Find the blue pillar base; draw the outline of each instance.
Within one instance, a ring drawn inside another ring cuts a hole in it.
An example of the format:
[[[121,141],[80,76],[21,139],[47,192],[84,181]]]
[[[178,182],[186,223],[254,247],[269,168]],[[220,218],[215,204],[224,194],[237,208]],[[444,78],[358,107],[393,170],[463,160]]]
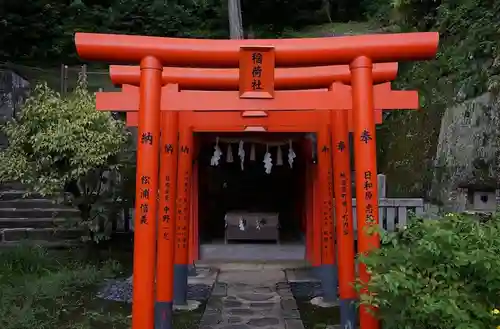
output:
[[[189,268],[187,264],[174,264],[174,303],[177,305],[183,305],[187,304],[188,277]]]
[[[321,280],[321,276],[320,271],[321,273],[320,266],[321,265],[316,265],[318,266],[312,266],[311,269],[311,273],[314,278],[318,280]]]
[[[318,277],[321,281],[322,288],[323,292],[323,300],[330,303],[338,300],[338,279],[337,266],[333,264],[324,264],[319,267],[317,271]]]
[[[155,302],[155,329],[173,329],[173,302]]]
[[[356,300],[352,299],[340,299],[339,303],[340,309],[341,328],[352,329],[356,329],[357,327],[357,323],[356,318],[357,314],[356,309],[356,303],[355,305]]]

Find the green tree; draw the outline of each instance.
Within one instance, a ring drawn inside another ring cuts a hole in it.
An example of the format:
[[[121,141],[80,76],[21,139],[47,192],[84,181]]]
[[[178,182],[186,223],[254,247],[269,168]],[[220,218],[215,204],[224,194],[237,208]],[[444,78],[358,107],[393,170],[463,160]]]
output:
[[[500,324],[500,318],[491,312],[499,306],[500,279],[500,218],[482,219],[474,216],[450,214],[439,220],[415,220],[403,231],[385,236],[381,249],[362,259],[372,276],[369,287],[374,297],[362,296],[364,303],[379,306],[379,314],[384,323],[383,328],[388,329],[410,328],[415,329],[477,329],[494,328]]]
[[[41,66],[67,64],[73,64],[78,62],[75,50],[73,37],[75,32],[88,32],[134,34],[178,37],[229,38],[228,9],[228,1],[208,0],[181,0],[175,1],[153,0],[35,0],[26,1],[3,0],[0,10],[0,44],[4,45],[0,50],[0,62],[5,61],[37,64]],[[254,0],[242,0],[242,16],[246,28],[254,30],[259,37],[276,37],[289,28],[295,30],[307,25],[322,23],[332,20],[345,21],[357,19],[361,16],[360,1],[348,2],[344,0],[276,0],[272,1]]]
[[[119,174],[124,165],[123,153],[131,155],[125,152],[129,135],[125,130],[123,122],[114,119],[110,113],[95,111],[95,96],[88,92],[84,83],[81,80],[76,90],[65,98],[44,85],[38,85],[31,96],[25,103],[17,117],[5,124],[2,128],[9,141],[8,147],[0,153],[0,182],[18,181],[24,184],[32,191],[48,196],[60,197],[80,209],[83,221],[94,231],[98,231],[106,220],[120,205],[123,200],[119,185],[126,183]]]
[[[442,117],[446,109],[467,99],[473,98],[488,91],[499,92],[500,79],[500,2],[487,0],[377,0],[370,2],[370,13],[396,32],[417,31],[438,31],[440,36],[439,50],[435,60],[402,64],[394,87],[419,90],[422,111],[402,111],[392,113],[379,130],[378,139],[382,156],[380,160],[380,170],[386,174],[391,184],[389,193],[393,196],[427,197],[432,182],[435,163],[433,159],[435,155]]]
[[[4,45],[0,50],[0,61],[35,63],[44,66],[63,63],[70,64],[78,62],[74,45],[74,32],[83,32],[137,34],[163,36],[188,36],[199,37],[228,35],[227,14],[222,14],[224,6],[214,0],[196,1],[121,0],[98,1],[78,0],[37,0],[27,1],[5,0],[0,7],[0,44]]]

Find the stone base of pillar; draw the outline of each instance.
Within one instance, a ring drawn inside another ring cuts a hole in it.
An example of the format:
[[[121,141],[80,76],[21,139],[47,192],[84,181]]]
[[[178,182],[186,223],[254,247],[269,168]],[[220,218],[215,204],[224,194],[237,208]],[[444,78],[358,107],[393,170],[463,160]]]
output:
[[[338,300],[338,277],[337,266],[333,264],[323,264],[316,269],[317,275],[318,273],[318,278],[321,282],[323,293],[323,300],[328,303],[334,302]]]
[[[156,302],[155,307],[155,329],[173,329],[173,302]]]
[[[189,269],[187,264],[174,264],[174,303],[177,305],[183,305],[187,303],[188,281],[188,275]]]
[[[340,312],[341,324],[341,328],[352,329],[358,328],[357,327],[357,323],[356,318],[357,314],[356,309],[356,300],[352,299],[341,299],[339,300]]]

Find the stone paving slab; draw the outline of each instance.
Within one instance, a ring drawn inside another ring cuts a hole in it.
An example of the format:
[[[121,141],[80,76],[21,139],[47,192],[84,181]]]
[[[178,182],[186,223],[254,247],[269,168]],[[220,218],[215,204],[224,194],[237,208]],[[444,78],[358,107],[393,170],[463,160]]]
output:
[[[319,280],[315,277],[310,268],[295,268],[293,269],[289,269],[285,270],[286,277],[288,282],[319,282]]]
[[[307,262],[303,260],[297,261],[233,261],[221,260],[202,260],[196,262],[196,267],[209,267],[216,268],[222,271],[243,271],[280,270],[293,269],[308,268],[309,266]]]
[[[196,274],[188,277],[188,284],[204,284],[212,286],[216,281],[217,276],[218,274],[218,270],[210,267],[197,267],[195,272]]]
[[[220,272],[211,297],[208,302],[200,324],[200,329],[303,329],[298,308],[283,270],[269,269],[264,271],[232,270]]]
[[[206,261],[217,260],[223,260],[227,262],[244,260],[249,261],[264,261],[268,262],[297,261],[304,261],[305,249],[304,244],[297,243],[269,244],[235,243],[226,243],[213,243],[200,245],[200,258]]]

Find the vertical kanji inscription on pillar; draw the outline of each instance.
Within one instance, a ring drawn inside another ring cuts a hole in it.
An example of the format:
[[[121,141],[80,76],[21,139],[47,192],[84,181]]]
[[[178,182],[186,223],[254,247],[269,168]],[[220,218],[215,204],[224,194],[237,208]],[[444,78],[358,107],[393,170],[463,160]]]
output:
[[[183,264],[187,265],[188,261],[188,243],[190,206],[191,186],[191,181],[193,149],[193,134],[191,130],[186,131],[180,131],[180,135],[179,139],[180,143],[179,150],[178,186],[176,232],[176,256],[175,254],[176,264]]]
[[[322,125],[318,132],[318,148],[319,152],[318,157],[318,168],[320,176],[319,180],[321,195],[317,197],[321,198],[321,205],[322,235],[322,264],[333,265],[335,261],[334,242],[334,231],[332,211],[333,207],[332,175],[331,168],[331,150],[329,134],[329,130],[327,125]]]

